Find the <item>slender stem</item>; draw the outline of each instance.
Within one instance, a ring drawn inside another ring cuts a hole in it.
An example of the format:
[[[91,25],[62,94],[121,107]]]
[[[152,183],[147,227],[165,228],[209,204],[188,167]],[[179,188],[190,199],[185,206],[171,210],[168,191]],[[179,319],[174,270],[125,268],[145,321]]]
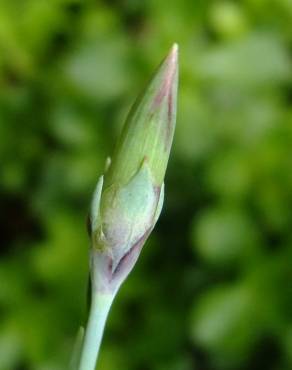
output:
[[[114,296],[113,294],[96,293],[92,293],[92,298],[90,311],[84,340],[81,352],[79,370],[94,370],[95,368],[100,346],[106,321]]]

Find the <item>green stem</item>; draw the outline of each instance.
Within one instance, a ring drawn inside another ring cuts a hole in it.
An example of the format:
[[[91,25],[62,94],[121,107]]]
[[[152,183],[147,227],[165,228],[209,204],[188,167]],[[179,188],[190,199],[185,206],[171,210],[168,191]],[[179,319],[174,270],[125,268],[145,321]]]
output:
[[[94,370],[95,368],[101,342],[105,325],[107,318],[112,302],[114,298],[114,294],[94,293],[93,292],[92,297],[91,306],[86,330],[80,358],[80,362],[78,370]]]

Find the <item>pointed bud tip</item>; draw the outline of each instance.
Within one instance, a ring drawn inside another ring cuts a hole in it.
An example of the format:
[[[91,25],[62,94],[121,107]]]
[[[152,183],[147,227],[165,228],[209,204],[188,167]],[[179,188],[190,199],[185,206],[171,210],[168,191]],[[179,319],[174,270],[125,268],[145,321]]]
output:
[[[171,48],[169,53],[166,59],[167,63],[168,61],[169,68],[172,72],[177,66],[178,60],[178,55],[179,47],[177,43],[174,43]]]
[[[177,61],[178,57],[179,45],[176,43],[175,42],[172,46],[171,51],[170,49],[170,54],[175,61]]]
[[[162,64],[162,76],[159,90],[154,99],[154,103],[153,107],[156,108],[160,106],[164,98],[170,95],[172,87],[175,82],[175,78],[178,67],[178,44],[174,43],[168,54],[164,60]]]

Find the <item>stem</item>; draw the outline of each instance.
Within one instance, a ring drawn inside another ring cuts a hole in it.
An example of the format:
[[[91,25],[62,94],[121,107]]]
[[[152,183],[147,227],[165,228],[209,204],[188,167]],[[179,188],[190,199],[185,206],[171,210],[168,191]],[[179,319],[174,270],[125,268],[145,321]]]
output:
[[[90,311],[86,329],[85,336],[81,352],[80,363],[78,370],[94,370],[95,368],[101,342],[106,321],[112,302],[114,298],[114,294],[109,294],[99,293],[93,292]]]

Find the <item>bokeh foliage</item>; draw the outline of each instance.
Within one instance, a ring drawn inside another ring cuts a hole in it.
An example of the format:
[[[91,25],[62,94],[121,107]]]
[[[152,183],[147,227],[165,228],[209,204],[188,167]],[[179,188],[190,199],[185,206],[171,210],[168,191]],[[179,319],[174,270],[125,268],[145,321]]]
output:
[[[180,44],[181,77],[177,133],[167,176],[165,207],[163,214],[134,271],[122,289],[112,309],[98,367],[104,370],[259,370],[287,370],[292,367],[292,233],[292,93],[291,86],[292,4],[290,0],[201,1],[123,0],[107,1],[79,0],[3,0],[0,4],[0,75],[1,251],[0,274],[0,370],[61,370],[68,359],[78,327],[86,318],[86,301],[88,240],[85,229],[85,220],[92,192],[131,103],[156,65],[175,40]]]

